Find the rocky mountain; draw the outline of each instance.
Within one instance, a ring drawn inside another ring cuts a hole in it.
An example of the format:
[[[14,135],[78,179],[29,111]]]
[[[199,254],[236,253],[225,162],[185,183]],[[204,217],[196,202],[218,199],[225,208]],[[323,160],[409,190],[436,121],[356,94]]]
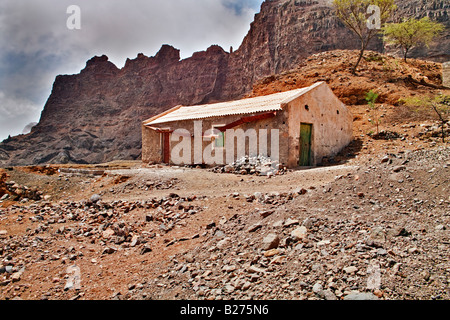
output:
[[[358,49],[358,41],[334,15],[331,0],[268,0],[263,3],[239,49],[228,53],[218,46],[212,46],[205,51],[194,53],[192,57],[180,61],[179,50],[165,44],[153,58],[140,54],[134,59],[128,59],[121,70],[109,61],[107,56],[93,57],[79,74],[57,76],[50,97],[45,105],[39,122],[28,135],[22,135],[3,141],[0,145],[0,165],[23,165],[47,163],[96,163],[120,159],[139,159],[141,146],[141,121],[178,104],[189,105],[240,98],[251,91],[253,84],[263,77],[294,68],[312,54],[337,49]],[[450,26],[448,15],[450,5],[447,0],[397,0],[398,8],[395,19],[407,16],[429,16]],[[414,56],[441,61],[450,60],[450,36],[448,32],[430,49],[418,49],[413,52]],[[383,51],[383,43],[376,38],[369,49]]]

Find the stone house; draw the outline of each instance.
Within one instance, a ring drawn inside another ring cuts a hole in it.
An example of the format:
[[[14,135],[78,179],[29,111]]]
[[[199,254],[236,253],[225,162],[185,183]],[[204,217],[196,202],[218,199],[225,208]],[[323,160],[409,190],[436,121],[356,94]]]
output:
[[[324,158],[336,155],[352,141],[352,128],[353,118],[351,112],[334,94],[325,82],[320,82],[308,87],[270,95],[227,102],[194,106],[178,106],[142,122],[142,159],[144,163],[165,163],[179,165],[205,164],[210,165],[228,164],[245,155],[255,156],[262,155],[275,159],[281,164],[289,168],[295,168],[301,166],[315,166],[320,164]]]

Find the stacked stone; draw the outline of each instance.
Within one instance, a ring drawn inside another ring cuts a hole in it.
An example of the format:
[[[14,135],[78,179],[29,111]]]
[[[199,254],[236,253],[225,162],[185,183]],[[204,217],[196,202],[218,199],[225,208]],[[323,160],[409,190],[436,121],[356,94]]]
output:
[[[245,156],[236,160],[236,161],[230,164],[223,166],[214,168],[212,171],[222,173],[233,173],[246,175],[247,174],[253,175],[270,176],[281,174],[285,172],[286,168],[279,164],[278,160],[272,160],[271,158],[264,156],[261,155],[257,156]]]

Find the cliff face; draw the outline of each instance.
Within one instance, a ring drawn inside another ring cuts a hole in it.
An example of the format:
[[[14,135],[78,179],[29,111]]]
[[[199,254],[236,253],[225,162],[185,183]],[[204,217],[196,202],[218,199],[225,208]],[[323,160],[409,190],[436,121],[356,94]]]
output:
[[[180,60],[179,50],[165,44],[153,58],[140,54],[133,60],[128,59],[124,67],[120,70],[104,56],[91,58],[79,74],[59,76],[55,80],[52,92],[43,110],[39,124],[27,135],[17,136],[0,144],[0,165],[27,165],[31,164],[76,162],[81,163],[96,163],[119,159],[136,159],[140,157],[141,143],[140,122],[178,104],[189,105],[240,98],[250,91],[255,82],[263,77],[293,68],[313,53],[337,49],[357,49],[359,45],[356,39],[333,14],[330,0],[268,0],[263,3],[239,49],[229,54],[217,46],[212,46],[205,51],[196,53],[188,59]],[[398,17],[414,15],[420,17],[426,15],[449,25],[448,13],[449,7],[448,1],[398,0],[399,10]],[[433,46],[428,50],[420,49],[412,53],[416,56],[449,61],[450,42],[448,31],[438,45]],[[376,38],[369,49],[383,51],[383,44]]]

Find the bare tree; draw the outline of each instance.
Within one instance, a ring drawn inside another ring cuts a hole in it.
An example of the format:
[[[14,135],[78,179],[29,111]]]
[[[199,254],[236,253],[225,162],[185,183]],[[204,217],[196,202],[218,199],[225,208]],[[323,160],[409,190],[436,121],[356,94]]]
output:
[[[351,73],[356,74],[356,71],[371,40],[377,35],[378,35],[381,29],[396,8],[395,1],[393,0],[334,0],[333,2],[336,12],[337,17],[344,23],[344,25],[355,33],[361,42],[361,47],[359,56],[357,62],[353,68]]]

